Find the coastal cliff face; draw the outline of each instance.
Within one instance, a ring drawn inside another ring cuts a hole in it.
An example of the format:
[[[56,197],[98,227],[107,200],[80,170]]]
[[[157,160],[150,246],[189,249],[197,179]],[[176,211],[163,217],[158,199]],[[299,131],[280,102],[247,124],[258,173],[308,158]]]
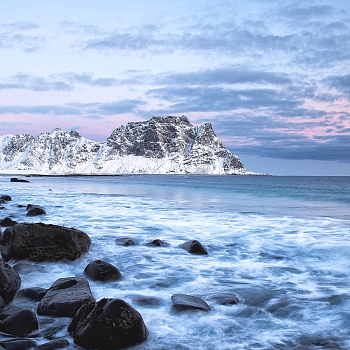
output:
[[[97,142],[89,140],[81,136],[75,131],[66,132],[60,129],[56,129],[50,133],[46,132],[42,133],[36,138],[30,135],[8,135],[0,136],[0,170],[9,172],[20,171],[42,174],[203,174],[249,174],[238,157],[227,150],[216,136],[210,123],[194,127],[185,116],[178,117],[169,116],[165,118],[156,117],[144,122],[131,122],[114,130],[105,142]]]

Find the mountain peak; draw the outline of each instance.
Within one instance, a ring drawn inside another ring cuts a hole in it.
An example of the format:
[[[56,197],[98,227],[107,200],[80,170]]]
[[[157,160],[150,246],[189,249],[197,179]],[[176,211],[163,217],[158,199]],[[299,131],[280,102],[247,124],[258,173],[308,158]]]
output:
[[[194,127],[185,115],[161,117],[155,116],[149,120],[141,122],[131,122],[114,130],[105,142],[95,142],[81,137],[78,132],[73,130],[68,132],[56,127],[51,133],[43,133],[36,137],[22,137],[10,135],[0,137],[0,169],[25,170],[31,172],[50,174],[194,174],[249,174],[238,157],[227,150],[216,136],[210,122]]]

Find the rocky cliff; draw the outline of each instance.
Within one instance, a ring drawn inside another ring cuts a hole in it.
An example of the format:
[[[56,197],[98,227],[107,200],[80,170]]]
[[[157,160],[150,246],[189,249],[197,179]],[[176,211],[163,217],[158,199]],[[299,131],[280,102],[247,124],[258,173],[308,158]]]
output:
[[[89,140],[81,136],[75,131],[67,132],[57,128],[51,133],[44,132],[35,138],[30,135],[5,135],[0,137],[0,171],[5,172],[22,172],[44,174],[251,174],[243,166],[239,158],[226,149],[215,134],[210,123],[199,126],[193,126],[185,116],[178,117],[170,116],[165,118],[156,117],[144,122],[129,123],[125,126],[115,129],[105,142],[97,142]]]

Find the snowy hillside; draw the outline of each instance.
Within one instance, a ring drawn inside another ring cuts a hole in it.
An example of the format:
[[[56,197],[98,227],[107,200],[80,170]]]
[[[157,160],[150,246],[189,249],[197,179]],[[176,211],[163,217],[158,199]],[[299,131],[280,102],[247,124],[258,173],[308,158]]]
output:
[[[252,174],[243,167],[239,158],[225,148],[215,134],[210,123],[195,127],[191,124],[185,116],[177,117],[169,116],[165,118],[156,117],[144,122],[129,123],[125,126],[115,129],[105,142],[97,142],[89,140],[81,136],[75,131],[66,132],[60,129],[56,129],[50,133],[46,132],[35,138],[30,135],[8,135],[0,136],[0,172],[14,173],[59,174]]]

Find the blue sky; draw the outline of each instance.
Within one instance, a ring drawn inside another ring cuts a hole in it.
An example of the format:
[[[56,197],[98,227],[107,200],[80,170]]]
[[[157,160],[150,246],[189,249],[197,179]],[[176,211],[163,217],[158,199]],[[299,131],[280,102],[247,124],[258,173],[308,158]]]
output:
[[[98,141],[106,139],[115,128],[130,121],[148,120],[153,116],[186,115],[194,125],[211,122],[215,131],[226,147],[239,156],[248,170],[284,175],[350,175],[350,1],[293,1],[257,0],[235,1],[127,1],[85,0],[59,1],[19,0],[0,5],[0,134],[28,133],[34,135],[59,127],[65,130],[77,130],[82,136]]]

